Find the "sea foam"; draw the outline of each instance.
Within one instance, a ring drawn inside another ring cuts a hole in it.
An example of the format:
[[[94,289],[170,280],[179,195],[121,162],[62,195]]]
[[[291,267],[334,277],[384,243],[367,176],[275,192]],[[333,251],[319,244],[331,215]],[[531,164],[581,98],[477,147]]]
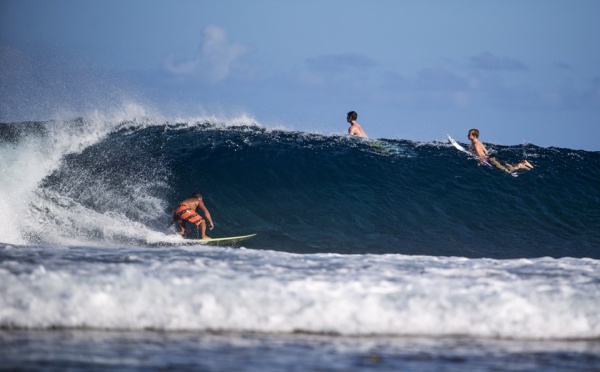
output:
[[[4,328],[71,328],[247,331],[277,333],[301,332],[352,335],[418,335],[435,336],[458,335],[528,339],[592,339],[600,337],[600,316],[596,310],[600,304],[600,261],[588,259],[566,259],[500,260],[418,257],[395,255],[300,255],[268,251],[205,248],[202,254],[193,248],[181,249],[128,250],[123,256],[115,249],[87,248],[90,252],[72,248],[57,249],[46,262],[26,263],[5,259],[0,267],[0,325]],[[68,263],[81,255],[98,257],[92,262]],[[14,249],[5,248],[3,254],[10,254]]]

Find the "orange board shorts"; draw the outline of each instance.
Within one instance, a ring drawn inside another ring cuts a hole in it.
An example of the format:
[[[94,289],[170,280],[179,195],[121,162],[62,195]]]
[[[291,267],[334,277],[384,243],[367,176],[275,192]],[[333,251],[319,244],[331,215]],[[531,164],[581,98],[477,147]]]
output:
[[[184,205],[179,205],[173,212],[174,218],[181,227],[181,223],[185,222],[189,222],[195,224],[193,225],[199,226],[203,222],[203,218],[198,214],[194,211],[191,210],[188,206]]]

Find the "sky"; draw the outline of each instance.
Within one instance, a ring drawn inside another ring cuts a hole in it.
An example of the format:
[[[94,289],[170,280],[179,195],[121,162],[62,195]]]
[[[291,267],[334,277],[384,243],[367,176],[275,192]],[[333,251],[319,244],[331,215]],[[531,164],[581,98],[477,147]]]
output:
[[[370,137],[419,141],[444,140],[448,133],[463,143],[470,128],[479,128],[483,142],[512,146],[527,143],[600,152],[600,0],[411,1],[395,0],[358,1],[354,0],[216,0],[212,1],[156,0],[0,0],[0,122],[53,119],[67,115],[84,116],[92,112],[117,110],[135,103],[151,114],[169,118],[211,116],[230,118],[246,115],[266,127],[340,135],[347,132],[346,112],[357,111],[359,122]]]

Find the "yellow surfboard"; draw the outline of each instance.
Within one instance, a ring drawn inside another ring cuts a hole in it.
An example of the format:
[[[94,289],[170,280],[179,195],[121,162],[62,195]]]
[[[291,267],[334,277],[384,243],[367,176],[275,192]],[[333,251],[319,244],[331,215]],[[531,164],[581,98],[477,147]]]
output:
[[[192,244],[215,245],[226,245],[238,242],[244,240],[249,239],[257,234],[252,234],[248,235],[231,237],[216,238],[208,239],[187,239],[183,240],[183,244]]]

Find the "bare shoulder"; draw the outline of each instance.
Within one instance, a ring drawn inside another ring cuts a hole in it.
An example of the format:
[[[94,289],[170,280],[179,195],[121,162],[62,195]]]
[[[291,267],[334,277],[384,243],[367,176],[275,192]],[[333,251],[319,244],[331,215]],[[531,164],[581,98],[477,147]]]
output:
[[[198,205],[199,199],[197,198],[188,198],[181,202],[180,204],[186,205],[192,208],[194,208]]]
[[[363,137],[367,137],[366,134],[362,128],[357,122],[353,121],[351,124],[351,125],[348,130],[349,135],[353,135]]]

